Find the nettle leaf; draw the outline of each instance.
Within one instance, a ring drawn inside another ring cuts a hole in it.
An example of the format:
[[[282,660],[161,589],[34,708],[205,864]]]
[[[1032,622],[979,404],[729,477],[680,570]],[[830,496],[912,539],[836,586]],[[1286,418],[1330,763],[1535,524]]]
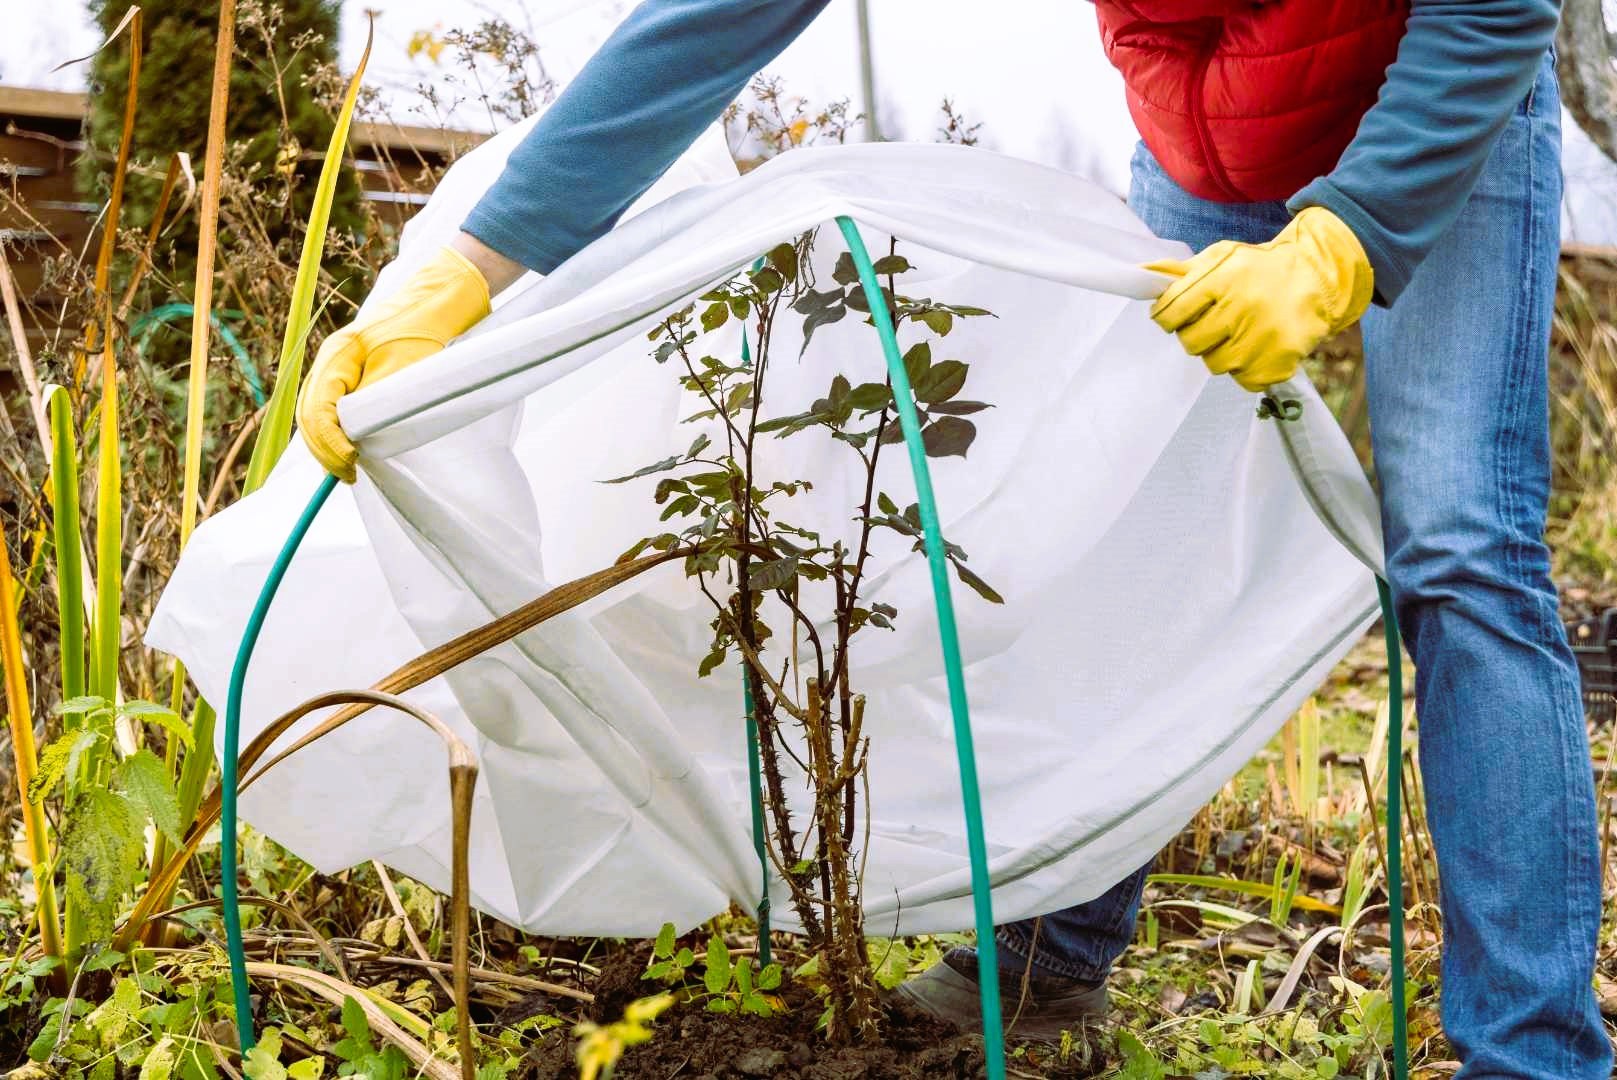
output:
[[[729,319],[731,313],[729,305],[722,301],[716,301],[703,310],[700,321],[704,331],[712,331],[720,327]]]
[[[143,748],[121,762],[114,771],[112,780],[114,788],[122,793],[135,805],[145,810],[155,826],[177,844],[182,837],[183,829],[177,792],[162,762],[151,750]]]
[[[961,582],[971,588],[980,596],[991,603],[1004,604],[1004,598],[978,575],[966,567],[959,559],[954,559],[952,563]]]
[[[37,771],[28,784],[27,796],[31,803],[38,804],[52,792],[65,776],[77,771],[77,762],[82,753],[103,737],[100,732],[87,728],[78,728],[65,733],[46,747],[40,755]]]
[[[157,725],[174,735],[188,748],[192,745],[192,730],[175,711],[164,706],[143,700],[131,700],[118,707],[118,714],[127,718]]]
[[[56,706],[53,711],[58,716],[84,716],[109,711],[111,707],[107,699],[103,697],[92,695],[83,695],[66,700]]]
[[[643,467],[627,475],[603,481],[601,483],[612,484],[617,484],[660,472],[667,471],[678,466],[683,463],[683,459],[676,456],[666,458],[658,462]]]
[[[124,796],[105,788],[92,788],[82,793],[63,819],[60,860],[66,869],[67,893],[85,911],[91,937],[99,940],[110,933],[118,901],[141,881],[144,850],[144,815]]]
[[[906,258],[899,255],[893,254],[877,259],[873,265],[874,271],[879,275],[885,276],[901,274],[909,270],[913,267]]]
[[[965,456],[977,433],[975,425],[969,421],[955,417],[945,416],[930,423],[922,431],[922,439],[926,454],[931,457]]]
[[[914,384],[915,398],[928,404],[947,401],[962,389],[968,375],[968,366],[959,360],[946,360],[929,368]]]
[[[858,270],[849,252],[843,250],[838,257],[832,275],[834,281],[845,286],[858,281]]]
[[[798,273],[798,260],[795,245],[789,242],[783,242],[770,250],[766,256],[766,261],[787,280],[795,280]]]
[[[796,576],[799,566],[799,559],[795,556],[784,557],[757,564],[749,568],[748,579],[748,586],[753,591],[759,592],[782,588]]]

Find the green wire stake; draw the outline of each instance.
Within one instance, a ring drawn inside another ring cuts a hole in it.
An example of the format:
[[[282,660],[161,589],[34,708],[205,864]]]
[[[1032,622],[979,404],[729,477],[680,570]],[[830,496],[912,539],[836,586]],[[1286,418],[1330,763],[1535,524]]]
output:
[[[772,948],[770,938],[769,864],[767,855],[759,749],[759,733],[752,691],[751,674],[743,660],[743,697],[745,710],[753,841],[759,862],[761,875],[760,898],[756,911],[759,939],[759,959],[762,966],[770,965],[772,958]]]
[[[305,508],[271,568],[250,617],[237,652],[228,691],[221,765],[221,848],[223,899],[222,908],[225,926],[238,1033],[243,1055],[256,1045],[240,920],[237,857],[237,802],[240,713],[245,680],[250,660],[274,597],[297,550],[318,513],[337,484],[337,478],[327,474]]]
[[[756,909],[761,966],[771,964],[769,873],[759,752],[759,732],[749,667],[744,659],[741,665],[746,729],[753,842],[760,867],[761,881],[759,902]],[[742,365],[750,367],[752,360],[749,340],[743,328],[741,350]],[[754,261],[752,269],[756,272],[766,261],[761,257]]]
[[[872,264],[854,221],[841,215],[836,219],[854,261],[883,350],[917,489],[917,498],[932,581],[953,723],[966,823],[977,936],[978,976],[984,1036],[988,1080],[1003,1080],[1006,1075],[995,941],[985,837],[970,720],[945,550],[911,386],[905,370],[891,318]]]
[[[1387,763],[1388,776],[1386,801],[1388,882],[1391,953],[1390,971],[1393,1024],[1394,1075],[1397,1080],[1406,1080],[1408,1073],[1408,1048],[1406,986],[1406,952],[1402,880],[1401,835],[1402,818],[1401,795],[1403,705],[1401,639],[1389,584],[1378,577],[1377,586],[1383,617],[1389,677],[1389,725]]]

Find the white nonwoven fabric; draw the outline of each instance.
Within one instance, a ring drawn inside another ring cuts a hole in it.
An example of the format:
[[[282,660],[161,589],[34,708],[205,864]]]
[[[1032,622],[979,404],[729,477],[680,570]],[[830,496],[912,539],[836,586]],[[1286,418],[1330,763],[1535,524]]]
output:
[[[530,278],[479,327],[446,351],[342,402],[343,421],[361,449],[361,481],[333,495],[298,553],[270,612],[246,684],[243,744],[278,714],[319,691],[365,686],[419,653],[611,561],[639,538],[663,531],[650,480],[600,484],[688,447],[703,425],[680,422],[701,407],[651,355],[646,329],[776,244],[819,226],[815,264],[824,283],[842,243],[833,219],[849,215],[878,255],[894,239],[916,269],[898,279],[901,293],[990,309],[995,318],[961,319],[945,340],[904,326],[901,345],[931,338],[935,356],[971,364],[964,397],[990,402],[969,455],[931,461],[945,535],[1006,601],[996,606],[955,585],[998,919],[1028,917],[1091,898],[1146,861],[1263,744],[1373,619],[1380,536],[1371,491],[1326,407],[1303,380],[1279,389],[1304,407],[1294,423],[1257,419],[1255,397],[1207,373],[1146,317],[1158,280],[1138,265],[1185,250],[1154,237],[1112,195],[1068,174],[961,146],[879,145],[797,150],[739,178],[711,135],[682,160],[615,230],[545,279]],[[482,765],[472,825],[471,884],[476,907],[538,933],[647,935],[759,900],[761,874],[751,843],[741,686],[735,661],[698,679],[713,611],[676,563],[651,571],[410,694],[472,743]],[[875,933],[953,930],[972,924],[971,885],[950,715],[927,567],[906,539],[878,532],[862,596],[898,608],[894,629],[857,636],[851,684],[867,697],[871,800],[859,799],[868,927]],[[325,872],[371,858],[447,890],[451,820],[441,743],[414,721],[373,710],[272,772],[241,798],[243,818]],[[147,642],[182,658],[206,697],[222,703],[238,639],[268,568],[320,475],[299,442],[260,491],[203,524],[193,538],[153,620]],[[842,372],[855,384],[885,375],[876,332],[856,315],[820,329],[800,360],[800,316],[779,319],[765,391],[765,416],[802,411]],[[832,536],[852,536],[863,474],[848,447],[815,432],[760,441],[759,477],[815,482],[776,513]],[[451,236],[523,131],[517,128],[451,168],[369,302]],[[915,492],[902,446],[887,448],[878,484],[903,506]],[[698,344],[716,357],[740,356],[735,321]],[[793,924],[783,883],[770,883],[777,919]],[[788,777],[802,824],[804,784]],[[788,623],[770,611],[783,648]]]

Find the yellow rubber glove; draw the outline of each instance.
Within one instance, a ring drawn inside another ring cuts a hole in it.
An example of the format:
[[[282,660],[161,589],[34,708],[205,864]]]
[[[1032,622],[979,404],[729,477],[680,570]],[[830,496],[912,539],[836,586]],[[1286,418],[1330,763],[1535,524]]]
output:
[[[1213,374],[1230,374],[1242,387],[1256,392],[1293,377],[1301,360],[1330,337],[1358,321],[1373,297],[1373,271],[1358,238],[1340,218],[1320,206],[1303,209],[1272,242],[1256,245],[1221,240],[1188,260],[1151,263],[1145,268],[1178,277],[1156,300],[1150,315],[1165,331],[1176,333],[1187,352],[1202,359]]]
[[[314,457],[330,472],[349,484],[355,480],[357,451],[340,426],[336,404],[343,395],[378,381],[438,351],[490,313],[489,285],[476,267],[463,255],[445,246],[409,278],[393,296],[325,339],[300,393],[296,414],[299,428]]]

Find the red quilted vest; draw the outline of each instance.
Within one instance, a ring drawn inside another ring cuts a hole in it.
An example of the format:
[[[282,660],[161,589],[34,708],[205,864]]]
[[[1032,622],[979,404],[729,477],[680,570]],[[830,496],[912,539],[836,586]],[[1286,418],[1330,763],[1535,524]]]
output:
[[[1410,0],[1096,0],[1104,49],[1124,77],[1130,110],[1141,137],[1168,174],[1193,195],[1217,202],[1281,201],[1333,168],[1377,96],[1404,32]]]

